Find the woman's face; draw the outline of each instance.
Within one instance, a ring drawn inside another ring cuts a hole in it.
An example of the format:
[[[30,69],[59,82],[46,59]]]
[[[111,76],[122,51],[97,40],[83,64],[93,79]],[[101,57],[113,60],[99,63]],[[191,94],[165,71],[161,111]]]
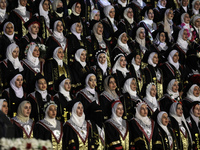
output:
[[[43,79],[39,79],[37,82],[39,90],[44,91],[47,89],[47,84],[46,80],[42,78]]]
[[[112,8],[109,13],[110,18],[114,18],[115,16],[115,10],[116,9]]]
[[[165,34],[163,31],[161,34],[160,32],[160,36],[159,39],[160,37],[160,42],[163,43],[164,43],[166,39]]]
[[[12,53],[12,55],[14,59],[18,57],[19,55],[19,48],[17,46]]]
[[[97,29],[97,33],[98,35],[102,35],[103,33],[103,25],[100,23],[99,22]]]
[[[64,88],[66,91],[70,91],[71,89],[71,81],[68,79],[66,79],[64,84]]]
[[[136,91],[137,85],[136,80],[133,79],[130,84],[130,87],[132,91]]]
[[[172,20],[174,16],[173,10],[169,10],[168,15],[167,13],[167,18],[170,20]]]
[[[8,103],[5,101],[4,100],[1,111],[6,115],[8,114]]]
[[[38,46],[37,45],[34,49],[32,54],[33,56],[38,58],[40,55],[40,51]]]
[[[199,97],[200,93],[200,89],[199,86],[195,86],[193,91],[193,95],[196,97]]]
[[[106,55],[104,53],[100,53],[102,54],[99,54],[99,62],[103,65],[106,61]]]
[[[182,6],[186,7],[188,4],[188,0],[182,0]]]
[[[189,14],[185,14],[184,18],[184,22],[188,24],[190,22],[190,18]]]
[[[139,34],[139,38],[143,40],[144,38],[145,40],[145,30],[143,29],[141,29]]]
[[[198,19],[196,19],[195,23],[195,27],[199,28],[200,26],[200,18]]]
[[[152,9],[150,9],[148,13],[148,18],[151,20],[155,19],[154,18],[154,13]]]
[[[181,104],[178,104],[176,110],[176,112],[177,116],[181,117],[183,113],[183,109]]]
[[[18,88],[21,88],[23,83],[23,77],[20,75],[19,75],[16,80],[15,82],[15,86]]]
[[[81,62],[85,62],[86,60],[86,51],[85,50],[81,53],[80,58]]]
[[[34,23],[31,28],[32,35],[33,34],[35,35],[38,34],[39,30],[39,25],[36,23]]]
[[[153,97],[157,96],[156,95],[156,91],[157,93],[156,88],[156,86],[154,85],[153,84],[150,91],[150,95]]]
[[[172,87],[172,90],[174,93],[178,92],[179,86],[178,81],[175,81]]]
[[[79,103],[77,108],[76,111],[77,114],[80,118],[83,114],[83,105],[80,103]]]
[[[200,8],[200,2],[198,1],[196,1],[194,5],[194,9],[197,10],[199,10]]]
[[[148,114],[148,109],[146,105],[144,104],[143,104],[140,109],[140,114],[142,117],[146,117]]]
[[[128,39],[126,33],[123,33],[122,38],[121,36],[121,41],[123,44],[127,44]]]
[[[77,33],[81,33],[82,31],[82,27],[81,23],[77,23],[76,26],[76,31]]]
[[[7,0],[1,0],[0,5],[0,9],[4,9],[2,10],[6,9],[7,4],[6,1]]]
[[[124,112],[123,107],[124,106],[120,103],[120,105],[119,103],[116,110],[116,114],[118,117],[122,117]]]
[[[27,0],[20,0],[20,4],[25,7],[27,3]]]
[[[89,79],[88,84],[92,90],[93,89],[96,87],[96,77],[95,76],[91,76]]]
[[[97,12],[94,17],[94,20],[99,21],[100,19],[100,12]]]
[[[63,8],[63,4],[62,1],[59,1],[59,2],[56,8]]]
[[[64,57],[64,52],[62,48],[59,48],[57,52],[57,55],[60,60],[62,60]]]
[[[14,26],[10,23],[8,23],[5,29],[6,34],[11,35],[14,33]]]
[[[156,54],[154,55],[152,60],[154,64],[158,64],[158,54]]]
[[[200,105],[199,104],[195,105],[195,106],[193,110],[193,112],[194,116],[199,118],[200,116]]]
[[[62,33],[63,31],[63,26],[62,22],[59,21],[57,24],[56,29],[59,33]]]
[[[136,55],[135,60],[136,65],[140,65],[141,63],[141,59],[140,55]]]
[[[165,0],[161,0],[161,3],[160,1],[161,6],[165,7],[167,3],[167,1]]]
[[[128,18],[132,19],[134,15],[133,12],[133,11],[130,7],[127,13]]]
[[[173,57],[173,62],[176,63],[178,62],[179,58],[179,54],[180,53],[176,52]]]
[[[125,57],[123,55],[120,59],[120,66],[123,68],[125,68],[127,63]]]
[[[115,78],[110,78],[109,83],[109,88],[112,92],[113,91],[117,88]]]
[[[24,117],[29,117],[31,112],[31,104],[29,103],[27,103],[24,105],[23,112]]]
[[[167,113],[164,113],[162,116],[161,121],[164,126],[167,126],[169,122],[168,116]]]
[[[81,12],[81,4],[79,3],[77,3],[75,7],[75,12],[78,14],[82,13]]]
[[[47,113],[50,119],[51,118],[52,119],[56,117],[57,113],[57,107],[55,105],[51,105],[49,108],[48,112]]]
[[[187,30],[184,30],[182,37],[182,38],[185,42],[188,38],[188,35]]]
[[[49,2],[50,1],[46,0],[44,1],[42,6],[43,6],[44,11],[48,11],[49,9]]]

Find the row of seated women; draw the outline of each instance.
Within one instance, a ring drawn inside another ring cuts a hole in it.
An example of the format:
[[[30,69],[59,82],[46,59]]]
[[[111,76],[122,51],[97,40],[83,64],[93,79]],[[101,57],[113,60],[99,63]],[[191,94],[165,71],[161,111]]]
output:
[[[113,102],[111,107],[112,113],[111,117],[107,121],[103,122],[103,116],[101,107],[94,102],[91,110],[93,111],[90,115],[90,120],[86,120],[84,112],[85,109],[80,101],[75,102],[72,108],[70,119],[63,124],[55,118],[58,111],[58,106],[52,101],[45,104],[44,111],[45,114],[44,119],[34,122],[30,117],[31,112],[33,109],[29,101],[24,100],[19,105],[16,116],[10,119],[15,129],[15,138],[33,138],[52,141],[53,149],[79,149],[83,150],[90,149],[97,149],[101,150],[106,149],[116,149],[125,150],[129,149],[150,150],[156,149],[159,150],[170,150],[179,149],[183,150],[198,149],[199,145],[199,129],[200,105],[199,101],[192,102],[189,106],[189,116],[186,120],[183,114],[183,108],[181,103],[175,102],[170,106],[169,115],[164,111],[159,112],[155,120],[148,118],[148,105],[144,102],[139,102],[135,107],[135,116],[128,121],[123,119],[123,115],[125,111],[121,101],[117,101]],[[0,110],[7,115],[8,109],[8,105],[6,99],[0,99]]]

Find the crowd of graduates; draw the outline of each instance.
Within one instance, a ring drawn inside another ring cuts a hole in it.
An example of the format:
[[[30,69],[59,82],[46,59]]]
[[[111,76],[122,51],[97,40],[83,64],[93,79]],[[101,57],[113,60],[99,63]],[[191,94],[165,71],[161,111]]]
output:
[[[53,149],[64,150],[77,149],[81,150],[92,149],[102,150],[106,149],[115,150],[200,150],[200,44],[200,0],[194,0],[76,0],[0,0],[0,39],[0,115],[4,115],[14,125],[14,138],[33,138],[52,141]]]

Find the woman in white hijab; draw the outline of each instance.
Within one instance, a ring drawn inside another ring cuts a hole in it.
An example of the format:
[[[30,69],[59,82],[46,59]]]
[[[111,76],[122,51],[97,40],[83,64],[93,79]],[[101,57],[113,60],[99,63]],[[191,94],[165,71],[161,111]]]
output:
[[[162,141],[163,149],[166,150],[174,150],[178,149],[177,145],[177,141],[175,137],[175,133],[174,135],[173,130],[168,124],[169,124],[168,114],[164,111],[160,111],[162,112],[159,112],[157,117],[158,129],[161,136],[163,143]]]
[[[190,116],[186,119],[188,120],[186,120],[189,125],[190,130],[193,141],[193,149],[198,149],[199,145],[200,146],[199,142],[200,134],[200,118],[199,120],[200,116],[200,102],[198,101],[193,102],[191,103],[189,109],[190,107]]]
[[[12,121],[15,127],[15,138],[22,138],[27,139],[27,138],[29,139],[34,137],[33,132],[33,128],[35,123],[34,122],[31,118],[30,120],[30,115],[32,108],[31,109],[31,104],[30,102],[25,100],[26,101],[22,101],[19,106],[17,111],[17,115],[13,118],[11,119],[11,123]]]
[[[153,9],[154,13],[154,22],[156,23],[160,23],[162,20],[163,22],[163,19],[165,14],[167,1],[165,0],[158,0],[157,7],[156,7]]]
[[[130,147],[130,140],[129,140],[131,136],[130,135],[129,130],[129,126],[128,121],[127,121],[123,119],[122,118],[124,112],[122,103],[119,101],[114,101],[112,105],[112,114],[110,119],[106,121],[105,125],[106,141],[109,146],[109,149],[120,149],[124,150],[131,149],[132,145]],[[117,141],[119,142],[114,142]]]
[[[179,150],[180,149],[186,150],[188,149],[192,149],[192,137],[188,126],[186,122],[185,118],[183,114],[183,111],[182,104],[178,103],[179,102],[175,102],[171,105],[169,113],[170,117],[171,125],[173,129],[173,131],[175,135],[177,140]]]
[[[57,120],[56,121],[57,109],[57,105],[52,101],[49,102],[44,105],[45,116],[44,119],[37,122],[34,128],[34,134],[36,139],[49,140],[51,141],[53,146],[51,147],[54,149],[62,150],[62,146],[63,130],[63,126],[61,122]]]
[[[163,149],[160,134],[159,136],[157,125],[152,119],[149,119],[148,114],[148,107],[145,102],[141,102],[137,104],[135,108],[136,110],[135,118],[133,118],[130,122],[130,132],[132,135],[132,137],[131,142],[136,141],[134,142],[135,146],[135,149],[145,150],[162,149]]]
[[[0,99],[0,111],[2,111],[7,117],[8,113],[8,101],[7,103],[6,99]]]
[[[133,108],[137,105],[136,104],[142,101],[138,95],[137,92],[137,86],[136,79],[134,78],[128,78],[125,82],[123,88],[122,93],[123,91],[123,96],[120,98],[122,103],[124,107],[125,112],[124,115],[129,120],[133,117],[135,113],[135,109]]]
[[[195,15],[199,14],[199,12],[200,6],[199,8],[200,4],[199,0],[195,0],[193,1],[192,2],[192,14]]]
[[[72,110],[72,114],[69,120],[65,123],[63,128],[64,132],[63,139],[63,150],[71,149],[75,149],[84,150],[91,149],[91,126],[89,122],[85,120],[84,108],[81,102],[76,102],[73,107]],[[74,142],[71,142],[72,141]]]
[[[7,1],[5,0],[0,0],[0,23],[1,25],[4,21],[5,20],[8,18],[8,14],[6,13]]]
[[[200,37],[200,22],[199,24],[200,20],[200,16],[198,15],[194,15],[192,19],[192,24],[194,29],[193,33],[196,37],[195,41],[196,40],[197,42]]]

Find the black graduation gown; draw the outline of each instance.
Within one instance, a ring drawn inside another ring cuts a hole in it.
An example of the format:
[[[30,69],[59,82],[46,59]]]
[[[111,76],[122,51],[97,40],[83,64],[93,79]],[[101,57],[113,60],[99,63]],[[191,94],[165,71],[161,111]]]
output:
[[[91,126],[89,122],[87,121],[86,120],[87,126],[87,134],[86,139],[82,139],[80,135],[76,129],[70,124],[72,123],[67,122],[64,124],[63,131],[64,135],[63,136],[63,150],[69,150],[67,149],[74,150],[78,150],[79,148],[83,148],[85,146],[89,147],[87,148],[88,150],[92,149],[92,145],[90,144],[92,144],[91,131]],[[78,142],[80,142],[81,140],[81,143]],[[81,146],[83,147],[78,147]],[[80,141],[79,140],[80,138]]]
[[[192,117],[190,116],[187,120],[187,121],[189,125],[188,127],[189,127],[191,134],[193,142],[193,150],[197,150],[200,146],[199,140],[200,138],[200,134],[198,126],[197,127],[196,123]]]
[[[165,14],[166,8],[162,8],[162,9],[157,6],[157,7],[153,9],[154,15],[154,22],[157,23],[164,20],[164,16]]]
[[[171,9],[172,8],[174,10],[179,9],[181,5],[179,1],[177,0],[168,0],[166,6],[166,8],[170,8]]]
[[[70,95],[72,99],[71,101],[67,101],[65,97],[59,92],[55,95],[54,96],[54,100],[57,105],[57,120],[62,121],[60,122],[64,123],[68,120],[70,119],[70,114],[72,110],[73,105],[77,102],[77,101],[73,95],[71,93]]]
[[[118,3],[117,2],[114,6],[115,10],[115,19],[118,23],[123,17],[123,13],[126,7],[122,7],[122,5]]]
[[[183,98],[182,102],[183,106],[182,104],[183,108],[183,110],[185,118],[188,118],[190,115],[190,111],[189,107],[193,101],[193,100],[187,97],[186,97],[184,98]]]
[[[150,137],[149,139],[146,133],[139,123],[134,119],[133,118],[130,122],[130,132],[132,132],[133,137],[133,141],[135,145],[135,149],[138,150],[163,150],[161,139],[160,135],[159,134],[157,126],[153,120],[151,120],[151,128],[152,128]]]
[[[183,49],[177,44],[176,43],[173,47],[173,49],[177,50],[179,53],[179,62],[181,65],[185,65],[187,56]],[[189,44],[188,47],[189,48]],[[188,50],[189,50],[190,49],[188,49]]]
[[[37,91],[30,93],[27,98],[27,100],[31,103],[32,109],[30,116],[30,118],[31,118],[36,122],[40,120],[44,119],[45,114],[44,111],[44,107],[45,103],[49,102],[51,100],[51,96],[49,93],[46,97],[46,100],[48,101],[43,101],[41,94]]]
[[[128,45],[130,53],[128,54],[125,52],[122,46],[119,46],[118,43],[112,51],[112,55],[113,57],[117,56],[117,55],[122,53],[122,55],[123,53],[126,58],[126,60],[128,60],[132,58],[131,54],[130,56],[131,52],[133,52],[133,49],[130,48],[129,45]]]
[[[25,100],[26,96],[25,92],[24,95],[22,98],[18,98],[15,93],[13,89],[12,88],[8,88],[4,90],[2,94],[2,98],[3,97],[7,100],[8,104],[9,111],[8,112],[8,116],[11,118],[16,116],[17,110],[20,103],[24,100]]]

